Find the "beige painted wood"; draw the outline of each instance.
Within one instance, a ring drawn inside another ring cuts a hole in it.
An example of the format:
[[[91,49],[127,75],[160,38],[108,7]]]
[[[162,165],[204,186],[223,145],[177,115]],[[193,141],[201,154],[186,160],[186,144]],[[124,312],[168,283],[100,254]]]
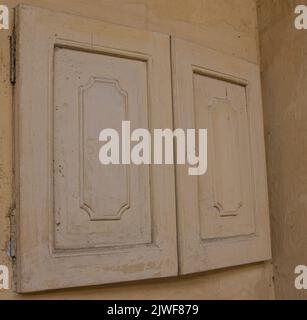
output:
[[[184,274],[209,270],[269,259],[271,257],[265,158],[260,82],[258,66],[192,43],[174,38],[172,42],[174,104],[174,120],[176,128],[185,128],[208,129],[208,169],[206,174],[201,176],[189,176],[187,166],[177,166],[176,169],[180,272]]]
[[[151,227],[150,171],[148,166],[124,165],[101,165],[98,156],[103,143],[98,140],[100,132],[103,128],[115,128],[121,137],[122,120],[130,120],[132,131],[136,128],[148,128],[147,62],[61,48],[57,48],[55,52],[54,67],[54,102],[53,123],[54,181],[55,245],[56,249],[73,249],[150,244],[152,240]]]
[[[16,139],[17,239],[17,291],[25,292],[171,276],[177,274],[177,259],[174,166],[116,166],[103,167],[98,158],[100,144],[98,140],[100,130],[111,127],[119,129],[122,120],[131,120],[131,127],[167,128],[172,126],[170,51],[169,37],[161,34],[128,28],[70,15],[20,5],[17,15],[17,81],[15,93]]]

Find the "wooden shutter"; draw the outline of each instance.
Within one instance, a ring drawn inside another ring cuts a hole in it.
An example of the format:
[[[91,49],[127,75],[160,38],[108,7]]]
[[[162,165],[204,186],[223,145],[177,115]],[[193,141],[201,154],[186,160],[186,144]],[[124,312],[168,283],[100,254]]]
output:
[[[17,40],[17,80],[15,94],[16,134],[17,243],[17,291],[24,292],[170,276],[177,274],[177,260],[174,169],[173,165],[151,166],[119,165],[103,166],[99,161],[99,131],[106,128],[114,128],[120,131],[121,121],[131,120],[131,130],[138,128],[172,128],[170,53],[169,36],[128,28],[70,15],[20,5],[17,14],[16,28]]]
[[[266,172],[259,67],[253,64],[179,39],[173,39],[172,45],[175,128],[208,129],[208,169],[206,175],[196,176],[189,176],[187,166],[177,166],[177,195],[180,269],[183,274],[208,270],[265,260],[271,257],[270,246]]]

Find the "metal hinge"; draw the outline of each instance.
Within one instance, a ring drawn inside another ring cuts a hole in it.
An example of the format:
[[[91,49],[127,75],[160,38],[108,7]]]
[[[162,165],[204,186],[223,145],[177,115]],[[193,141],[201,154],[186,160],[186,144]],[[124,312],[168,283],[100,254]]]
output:
[[[7,250],[7,255],[14,261],[16,257],[16,210],[17,209],[13,208],[10,213],[10,217],[9,215],[10,221],[10,239],[8,243]]]
[[[17,233],[16,235],[17,230],[16,225],[16,208],[14,204],[11,209],[9,214],[10,222],[10,238],[8,242],[7,249],[7,254],[10,258],[11,259],[13,275],[12,279],[12,285],[14,290],[18,289],[17,288],[17,275],[16,254],[16,239]]]
[[[11,36],[10,37],[10,81],[12,85],[15,85],[16,81],[16,37],[15,30],[13,30],[13,32]]]
[[[12,34],[10,37],[10,81],[12,85],[15,85],[16,81],[16,27],[15,29],[16,21],[16,9],[14,9],[13,19],[14,19],[13,25],[13,29]]]

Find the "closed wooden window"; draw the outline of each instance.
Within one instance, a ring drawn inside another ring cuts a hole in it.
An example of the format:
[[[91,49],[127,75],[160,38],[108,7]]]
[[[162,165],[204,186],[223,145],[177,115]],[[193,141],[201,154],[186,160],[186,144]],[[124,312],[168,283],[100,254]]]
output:
[[[187,169],[183,166],[176,166],[177,177],[178,224],[180,259],[180,269],[182,274],[197,272],[269,259],[271,255],[264,145],[261,94],[259,66],[179,39],[173,39],[174,103],[175,127],[186,128],[208,128],[208,169],[205,175],[192,177],[187,175]]]
[[[156,166],[114,165],[103,166],[99,161],[99,132],[104,128],[119,129],[123,120],[131,120],[131,128],[168,128],[172,126],[171,72],[169,54],[170,49],[169,36],[116,26],[88,19],[23,6],[19,8],[17,25],[18,69],[16,89],[17,169],[16,173],[18,190],[17,218],[18,230],[17,265],[18,285],[17,290],[22,292],[170,276],[177,275],[177,255],[174,169],[172,165]]]
[[[26,292],[172,276],[270,259],[270,247],[260,84],[258,67],[244,61],[162,34],[120,26],[80,17],[20,5],[17,12],[16,28],[17,44],[17,73],[15,89],[15,106],[17,227],[16,231],[17,251],[17,291]],[[200,176],[189,176],[186,165],[102,165],[99,161],[99,132],[106,127],[121,131],[121,123],[126,120],[131,121],[131,129],[144,128],[150,130],[172,128],[208,129],[208,172]]]

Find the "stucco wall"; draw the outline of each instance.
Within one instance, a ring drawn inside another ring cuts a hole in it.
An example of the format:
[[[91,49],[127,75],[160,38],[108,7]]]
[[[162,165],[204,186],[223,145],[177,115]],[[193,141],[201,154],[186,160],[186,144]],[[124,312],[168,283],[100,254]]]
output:
[[[253,63],[259,64],[257,17],[255,0],[127,0],[24,0],[23,3],[81,15],[102,20],[175,35],[247,60]],[[95,298],[100,299],[143,298],[222,299],[268,299],[274,296],[273,289],[271,264],[267,262],[179,278],[91,288],[68,290],[57,292],[33,295],[19,296],[10,291],[0,292],[0,298],[18,298],[22,297],[49,298]],[[0,106],[1,110],[0,123],[0,248],[0,260],[1,264],[11,265],[6,255],[6,249],[9,236],[9,221],[7,217],[13,204],[13,193],[12,176],[13,172],[12,159],[12,89],[9,82],[9,44],[8,40],[9,32],[0,31]],[[7,4],[12,8],[20,2],[16,0],[2,0],[1,4]]]
[[[296,30],[294,26],[295,15],[293,10],[297,4],[307,4],[307,0],[259,0],[259,24],[261,44],[262,76],[265,133],[266,141],[269,189],[273,256],[276,297],[282,299],[289,298],[294,299],[307,298],[307,290],[296,290],[294,286],[294,267],[301,264],[307,265],[307,235],[306,231],[307,217],[307,117],[307,110],[306,106],[307,96],[306,84],[307,80],[307,66],[306,62],[307,54],[306,30]]]

